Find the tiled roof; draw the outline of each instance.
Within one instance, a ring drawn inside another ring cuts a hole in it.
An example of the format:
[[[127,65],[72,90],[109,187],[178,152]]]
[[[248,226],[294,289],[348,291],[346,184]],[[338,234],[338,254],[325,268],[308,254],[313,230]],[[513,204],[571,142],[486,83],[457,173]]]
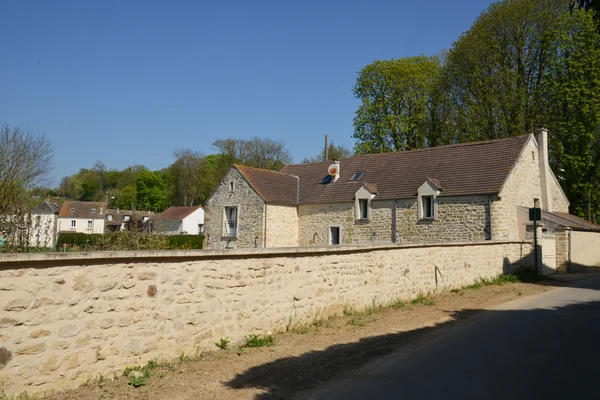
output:
[[[261,198],[268,203],[283,205],[297,205],[297,200],[298,180],[296,176],[274,171],[249,167],[238,165],[233,165],[245,178]]]
[[[105,212],[107,218],[106,223],[108,225],[120,225],[125,222],[124,220],[124,216],[129,216],[135,218],[133,219],[141,220],[145,217],[151,217],[155,214],[151,211],[145,211],[113,209],[110,209]],[[112,216],[112,220],[110,222],[108,219],[109,214]]]
[[[166,210],[162,213],[151,217],[151,220],[156,221],[181,221],[186,217],[202,207],[200,206],[193,206],[191,207],[171,207]]]
[[[498,193],[526,143],[533,135],[526,135],[510,138],[429,148],[419,150],[358,156],[340,160],[340,178],[328,184],[319,184],[327,172],[330,161],[308,164],[288,165],[281,172],[300,177],[300,204],[353,201],[355,193],[364,183],[375,184],[378,191],[377,199],[394,199],[414,197],[420,185],[428,178],[443,188],[441,196],[487,194]],[[362,177],[356,181],[349,180],[357,172],[363,172]],[[269,187],[269,181],[265,175],[260,186]],[[287,187],[291,193],[291,180]]]
[[[73,201],[67,201],[62,204],[62,206],[60,210],[59,217],[70,218],[79,218],[100,219],[104,219],[105,215],[105,206],[104,202],[95,202]]]
[[[46,201],[44,201],[44,202],[38,205],[32,210],[32,214],[55,214],[60,212],[61,207],[57,204],[52,202]]]
[[[542,215],[544,219],[548,219],[550,220],[569,227],[575,230],[581,230],[600,231],[600,225],[595,224],[584,219],[567,213],[557,212],[552,212],[552,213],[542,210]]]

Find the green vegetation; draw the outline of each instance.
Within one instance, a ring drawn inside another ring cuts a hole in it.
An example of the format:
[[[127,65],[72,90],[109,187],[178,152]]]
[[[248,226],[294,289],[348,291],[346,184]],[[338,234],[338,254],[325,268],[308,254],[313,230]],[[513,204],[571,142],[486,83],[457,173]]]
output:
[[[256,335],[252,334],[247,336],[245,342],[241,347],[250,348],[255,348],[268,346],[272,346],[275,344],[275,340],[271,334],[263,335]]]
[[[570,212],[586,218],[589,196],[592,218],[600,211],[600,143],[600,43],[599,14],[593,12],[592,2],[584,0],[577,3],[590,12],[572,7],[573,0],[532,1],[528,0],[505,0],[494,3],[478,17],[471,27],[456,40],[450,49],[434,57],[423,56],[374,61],[359,72],[353,93],[360,102],[354,121],[355,150],[359,153],[373,153],[408,150],[445,144],[468,142],[524,135],[543,125],[549,129],[550,163],[571,204]]]
[[[412,305],[416,305],[421,304],[421,305],[430,306],[435,305],[435,301],[429,297],[425,296],[423,293],[419,293],[419,295],[414,299],[411,302]]]
[[[215,345],[221,349],[227,349],[228,346],[230,342],[230,340],[226,337],[222,338],[221,337],[220,341],[215,343]]]
[[[58,235],[57,245],[57,249],[61,249],[64,243],[70,245],[65,251],[115,251],[138,250],[165,250],[188,249],[202,249],[204,235],[149,235],[145,233],[130,231],[104,234],[62,233]]]

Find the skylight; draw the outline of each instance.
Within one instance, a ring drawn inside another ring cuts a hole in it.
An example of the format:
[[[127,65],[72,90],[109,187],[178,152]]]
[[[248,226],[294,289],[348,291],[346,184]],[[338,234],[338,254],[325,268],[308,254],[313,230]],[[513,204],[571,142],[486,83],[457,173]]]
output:
[[[328,184],[332,181],[332,177],[331,175],[327,175],[322,179],[321,184]]]
[[[362,177],[363,173],[361,172],[357,173],[356,173],[351,177],[350,181],[357,181]]]

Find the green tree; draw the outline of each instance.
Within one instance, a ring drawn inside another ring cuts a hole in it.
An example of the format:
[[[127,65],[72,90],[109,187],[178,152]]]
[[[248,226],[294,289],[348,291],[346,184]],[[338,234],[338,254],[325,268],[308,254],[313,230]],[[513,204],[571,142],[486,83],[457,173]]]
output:
[[[571,13],[565,13],[555,21],[556,26],[548,50],[550,54],[544,78],[544,89],[543,104],[547,123],[550,131],[549,140],[552,149],[550,161],[571,203],[571,212],[584,217],[590,217],[600,212],[600,47],[600,36],[597,31],[591,15],[580,10],[575,10]],[[590,202],[591,215],[588,214],[588,198]]]
[[[352,150],[346,148],[341,145],[336,146],[332,140],[328,147],[328,160],[339,160],[353,156]],[[305,163],[321,162],[325,161],[325,149],[323,148],[320,152],[313,157],[309,158],[305,158],[301,163],[307,164]]]
[[[179,149],[174,152],[174,156],[176,160],[170,167],[168,172],[170,184],[173,193],[172,197],[176,205],[191,206],[198,204],[201,196],[202,186],[202,180],[201,176],[204,157],[201,153],[195,152],[190,149]]]
[[[167,207],[167,189],[164,181],[159,173],[150,171],[143,171],[138,174],[136,184],[136,200],[137,208],[143,210],[149,210],[157,212],[161,212]]]
[[[135,185],[128,185],[121,189],[118,195],[115,199],[114,204],[117,207],[121,209],[136,209],[137,194]]]
[[[428,121],[434,98],[433,94],[441,75],[441,67],[440,58],[422,56],[376,61],[363,68],[360,72],[353,90],[354,94],[361,102],[354,119],[354,136],[357,140],[355,149],[357,153],[373,153],[416,149],[426,146]]]

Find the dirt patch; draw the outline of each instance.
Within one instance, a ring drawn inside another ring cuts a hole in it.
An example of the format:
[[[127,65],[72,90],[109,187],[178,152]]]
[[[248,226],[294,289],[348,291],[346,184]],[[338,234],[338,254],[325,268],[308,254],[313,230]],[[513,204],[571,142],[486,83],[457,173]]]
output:
[[[511,283],[441,294],[431,298],[433,304],[425,299],[417,304],[396,304],[397,308],[388,308],[370,313],[354,314],[333,318],[316,326],[298,328],[294,331],[275,335],[275,345],[270,347],[218,350],[202,355],[197,360],[180,362],[176,361],[167,366],[163,365],[151,371],[151,377],[146,380],[146,385],[136,388],[129,385],[126,377],[118,377],[95,382],[74,390],[48,395],[45,399],[60,400],[137,399],[237,399],[289,399],[307,390],[312,389],[394,351],[414,345],[462,324],[473,320],[485,310],[514,299],[543,292],[551,288],[543,284]]]

